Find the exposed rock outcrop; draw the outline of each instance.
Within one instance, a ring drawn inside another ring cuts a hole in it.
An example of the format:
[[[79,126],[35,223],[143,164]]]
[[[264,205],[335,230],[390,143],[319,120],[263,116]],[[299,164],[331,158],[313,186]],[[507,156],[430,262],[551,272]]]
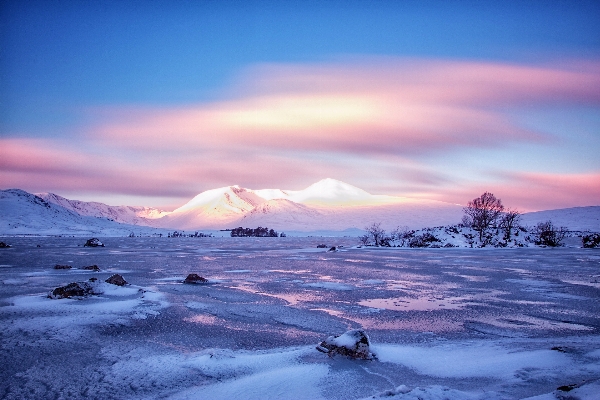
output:
[[[66,269],[70,269],[73,267],[70,265],[64,265],[56,264],[54,267],[54,269],[59,269],[57,270]]]
[[[3,242],[0,242],[0,248],[9,248],[12,246],[8,244]]]
[[[129,283],[119,274],[115,274],[113,275],[104,281],[107,283],[119,286],[123,286]]]
[[[89,270],[97,272],[100,271],[100,267],[99,269],[98,265],[91,265],[89,266],[85,266],[80,268],[83,270]]]
[[[95,292],[93,285],[87,282],[73,282],[64,286],[55,288],[48,296],[49,298],[56,299],[69,298],[76,297],[81,298],[90,296],[96,294],[100,294]]]
[[[90,238],[92,239],[88,239],[84,245],[84,247],[105,247],[105,246],[99,239],[95,238]]]
[[[338,354],[356,359],[372,360],[378,358],[370,351],[370,341],[366,333],[362,330],[349,330],[342,335],[334,336],[330,336],[316,347],[317,350],[332,356]]]
[[[184,283],[193,284],[206,283],[209,281],[208,280],[194,273],[190,274],[189,274],[184,281]]]

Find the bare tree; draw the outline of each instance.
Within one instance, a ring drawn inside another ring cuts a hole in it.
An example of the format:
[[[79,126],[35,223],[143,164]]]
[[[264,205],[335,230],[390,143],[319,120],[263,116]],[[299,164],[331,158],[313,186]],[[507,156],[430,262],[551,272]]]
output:
[[[521,219],[521,214],[519,211],[509,208],[501,215],[500,220],[499,226],[504,232],[504,240],[511,240],[512,230],[517,227]]]
[[[366,246],[370,244],[371,239],[370,235],[366,234],[358,237],[360,238],[359,239],[362,244]]]
[[[497,221],[504,209],[500,199],[497,199],[492,193],[486,192],[485,193],[469,202],[463,210],[465,213],[465,217],[463,217],[463,224],[472,227],[475,231],[479,232],[479,237],[481,243],[483,241],[484,236],[489,228],[495,226]]]
[[[381,223],[374,223],[369,226],[368,225],[365,229],[368,235],[372,238],[374,243],[376,247],[382,244],[385,237],[385,232],[386,231],[381,228]]]

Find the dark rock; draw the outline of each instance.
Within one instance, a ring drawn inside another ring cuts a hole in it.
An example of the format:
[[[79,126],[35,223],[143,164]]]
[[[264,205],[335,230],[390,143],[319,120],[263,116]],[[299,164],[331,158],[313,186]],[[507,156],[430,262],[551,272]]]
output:
[[[95,238],[90,238],[92,239],[88,239],[84,245],[86,247],[105,247],[104,245],[99,239]]]
[[[581,384],[572,384],[570,385],[564,385],[557,388],[558,391],[568,392],[581,386]]]
[[[364,359],[369,360],[376,359],[376,357],[370,350],[370,342],[366,333],[362,330],[350,330],[341,335],[335,336],[330,336],[316,347],[317,350],[326,353],[330,356],[338,354],[357,359]]]
[[[334,246],[332,247],[327,251],[332,252],[336,252],[337,250],[338,249]]]
[[[123,277],[119,274],[114,274],[105,281],[107,283],[119,286],[123,286],[127,284],[128,284]]]
[[[208,280],[194,273],[190,274],[189,274],[184,281],[184,283],[196,284],[199,283],[206,283],[209,281]]]
[[[12,246],[3,242],[0,242],[0,248],[9,248]]]
[[[317,245],[317,248],[325,248],[329,247],[325,244],[321,244]]]
[[[56,264],[54,267],[54,269],[59,269],[57,270],[64,269],[70,269],[73,267],[70,265],[62,265]]]
[[[96,282],[98,279],[99,278],[93,277],[88,280],[91,282]]]
[[[96,272],[100,271],[100,268],[96,265],[92,265],[88,266],[85,266],[80,269],[87,270],[96,271]]]
[[[86,282],[74,282],[64,286],[55,288],[48,297],[54,299],[68,298],[75,297],[85,297],[90,296],[97,293],[94,292],[94,287],[90,284]]]
[[[38,244],[36,247],[40,248],[42,246]]]

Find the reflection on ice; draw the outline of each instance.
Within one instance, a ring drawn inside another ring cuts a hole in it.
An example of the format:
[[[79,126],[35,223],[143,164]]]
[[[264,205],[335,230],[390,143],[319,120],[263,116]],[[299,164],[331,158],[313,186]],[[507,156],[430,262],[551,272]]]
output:
[[[470,298],[466,297],[429,298],[429,297],[414,298],[401,297],[397,298],[370,299],[360,301],[359,304],[363,306],[368,307],[398,311],[427,311],[443,309],[457,309],[465,307],[467,304],[464,302]]]

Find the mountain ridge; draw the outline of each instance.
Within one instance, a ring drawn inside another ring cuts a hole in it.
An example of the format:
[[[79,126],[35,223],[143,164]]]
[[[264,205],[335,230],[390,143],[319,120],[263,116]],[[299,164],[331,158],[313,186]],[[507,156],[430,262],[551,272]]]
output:
[[[19,189],[2,190],[0,196],[0,216],[3,222],[0,226],[0,234],[23,232],[41,229],[50,232],[75,230],[84,231],[86,225],[99,232],[104,230],[124,232],[128,230],[151,228],[166,230],[221,230],[239,227],[264,226],[278,230],[303,232],[360,230],[374,222],[381,222],[384,228],[390,230],[398,226],[405,226],[411,229],[458,224],[463,216],[463,206],[439,201],[380,195],[373,195],[361,189],[337,180],[326,178],[302,190],[260,189],[256,190],[244,188],[236,185],[207,190],[197,195],[180,207],[170,212],[150,207],[132,206],[110,206],[102,203],[71,200],[52,193],[31,194]],[[600,231],[600,205],[525,213],[522,217],[524,224],[533,225],[543,220],[552,219],[556,225],[566,226],[573,230]],[[48,220],[49,225],[44,228],[42,222]],[[108,221],[118,225],[107,226]],[[53,214],[47,214],[50,207]]]

